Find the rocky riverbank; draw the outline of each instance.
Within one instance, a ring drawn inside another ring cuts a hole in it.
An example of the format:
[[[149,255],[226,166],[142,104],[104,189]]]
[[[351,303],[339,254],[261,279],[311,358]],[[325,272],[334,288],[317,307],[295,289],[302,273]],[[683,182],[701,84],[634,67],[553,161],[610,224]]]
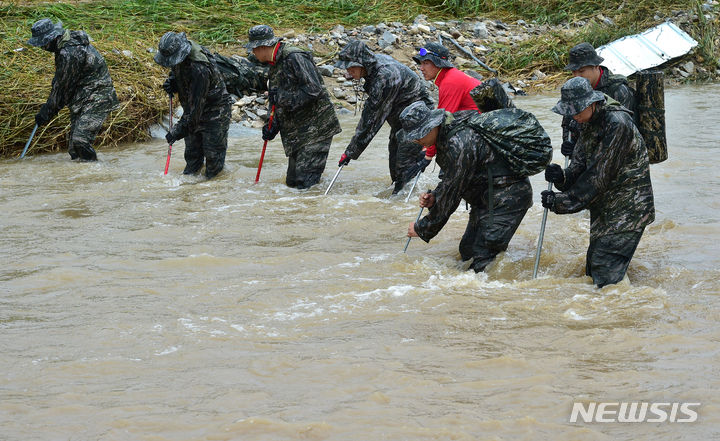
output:
[[[588,24],[584,20],[561,26],[540,25],[519,20],[513,23],[505,23],[499,20],[431,21],[424,15],[418,15],[411,24],[393,22],[348,29],[340,25],[323,34],[299,34],[292,30],[280,33],[287,43],[312,50],[316,56],[315,61],[325,79],[326,86],[338,109],[354,110],[362,99],[361,88],[345,77],[345,71],[333,66],[338,51],[352,39],[363,39],[375,52],[387,54],[415,69],[415,64],[411,58],[418,48],[427,42],[441,39],[454,57],[454,64],[467,73],[481,79],[498,76],[509,93],[518,94],[556,89],[569,75],[565,71],[534,69],[527,72],[515,72],[507,75],[491,72],[493,48],[499,45],[512,46],[539,35],[550,33],[570,33]],[[671,84],[703,78],[716,79],[720,77],[720,65],[704,67],[702,57],[693,51],[686,55],[659,66],[665,71],[667,84]],[[265,95],[252,94],[236,98],[232,114],[233,121],[251,127],[261,127],[268,114]],[[698,14],[692,11],[677,11],[668,17],[654,17],[657,22],[669,20],[687,32],[699,19]],[[713,0],[703,6],[706,19],[714,19],[718,9],[718,2]],[[594,18],[608,26],[614,26],[613,20],[601,15]],[[436,89],[429,81],[428,88]]]

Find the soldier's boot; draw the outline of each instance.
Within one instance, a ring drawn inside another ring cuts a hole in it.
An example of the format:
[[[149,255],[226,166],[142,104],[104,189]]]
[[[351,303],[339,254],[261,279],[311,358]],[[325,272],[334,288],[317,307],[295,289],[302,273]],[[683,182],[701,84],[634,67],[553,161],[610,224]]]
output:
[[[80,161],[97,161],[97,156],[96,152],[91,145],[84,142],[76,142],[72,144],[79,157]],[[72,153],[71,154],[71,159],[74,159]]]

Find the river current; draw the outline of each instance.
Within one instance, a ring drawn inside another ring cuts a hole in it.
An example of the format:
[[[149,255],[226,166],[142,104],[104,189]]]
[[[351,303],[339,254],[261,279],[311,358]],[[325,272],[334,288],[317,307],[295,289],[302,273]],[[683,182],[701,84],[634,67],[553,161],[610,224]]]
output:
[[[284,186],[286,162],[279,140],[269,142],[259,184],[253,184],[262,143],[258,129],[232,129],[225,172],[213,180],[183,175],[182,141],[175,146],[168,176],[163,175],[167,148],[162,139],[100,151],[98,163],[71,163],[67,152],[0,161],[0,255],[0,440],[80,440],[698,440],[720,439],[720,175],[720,115],[714,108],[720,85],[666,89],[666,116],[670,159],[650,167],[658,215],[643,237],[624,282],[598,290],[583,273],[588,234],[588,213],[548,217],[538,279],[531,279],[542,212],[538,194],[547,187],[540,174],[531,179],[536,199],[507,250],[481,275],[466,271],[456,248],[468,218],[464,203],[430,244],[414,238],[404,254],[407,226],[418,215],[417,197],[392,196],[387,166],[387,125],[359,159],[344,168],[330,194],[323,196],[339,157],[353,133],[358,116],[342,115],[343,132],[335,137],[322,183],[303,192]],[[589,423],[570,420],[573,403],[698,403],[696,422]],[[516,97],[516,105],[535,113],[555,142],[554,162],[560,163],[560,117],[549,111],[558,95]],[[435,187],[439,169],[429,166],[414,193]]]

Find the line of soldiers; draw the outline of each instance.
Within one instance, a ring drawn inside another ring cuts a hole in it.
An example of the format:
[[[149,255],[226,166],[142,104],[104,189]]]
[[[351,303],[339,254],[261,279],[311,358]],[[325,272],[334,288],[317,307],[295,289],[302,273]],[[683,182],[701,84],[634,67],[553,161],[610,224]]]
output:
[[[339,167],[358,159],[386,121],[391,129],[388,143],[390,175],[396,194],[435,157],[441,170],[439,186],[420,197],[420,207],[429,208],[429,214],[408,226],[408,235],[428,241],[440,232],[463,198],[471,207],[468,225],[460,243],[460,255],[477,272],[484,270],[507,246],[532,203],[532,189],[528,177],[518,172],[481,131],[514,124],[521,112],[499,112],[479,129],[470,122],[476,114],[497,108],[478,108],[469,92],[482,84],[452,66],[448,50],[439,43],[427,43],[414,58],[425,78],[439,86],[440,103],[436,109],[420,76],[390,56],[373,53],[363,41],[353,40],[340,51],[336,67],[346,69],[348,78],[363,80],[367,98],[355,133],[338,162]],[[560,214],[590,210],[591,222],[586,272],[599,287],[621,281],[646,226],[655,219],[647,150],[633,121],[634,97],[625,77],[611,74],[590,44],[583,43],[570,49],[568,67],[574,76],[561,87],[561,98],[552,110],[563,116],[563,155],[573,158],[567,169],[555,164],[546,165],[545,178],[560,191],[545,190],[541,193],[542,206]],[[288,162],[286,182],[289,187],[308,188],[318,183],[324,171],[333,136],[342,131],[323,81],[310,53],[282,42],[267,25],[251,27],[246,47],[259,62],[269,66],[266,88],[272,116],[262,130],[263,140],[272,140],[279,132]],[[167,32],[160,40],[154,60],[171,71],[162,88],[171,96],[177,92],[184,111],[180,120],[165,136],[169,144],[185,139],[185,174],[197,174],[205,164],[205,175],[211,179],[224,168],[232,101],[214,56],[208,49],[188,39],[184,33]],[[118,102],[106,64],[84,32],[63,30],[62,24],[44,18],[33,25],[29,44],[54,53],[56,69],[51,94],[36,116],[37,125],[46,124],[66,104],[72,117],[69,150],[72,159],[97,160],[92,144],[105,118]]]

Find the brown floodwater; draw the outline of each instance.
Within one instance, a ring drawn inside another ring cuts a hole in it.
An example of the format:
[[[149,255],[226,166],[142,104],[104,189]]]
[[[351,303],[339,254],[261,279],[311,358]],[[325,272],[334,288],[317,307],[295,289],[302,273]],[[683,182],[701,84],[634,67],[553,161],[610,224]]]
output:
[[[161,139],[99,152],[99,163],[72,163],[65,152],[0,162],[0,254],[0,439],[8,441],[55,440],[690,440],[720,439],[720,198],[720,115],[714,108],[720,85],[667,89],[666,98],[670,159],[651,168],[658,216],[643,237],[624,283],[597,290],[583,272],[589,230],[587,214],[549,215],[538,279],[531,278],[542,213],[538,195],[546,187],[541,174],[532,178],[535,201],[506,252],[484,274],[467,273],[456,249],[468,218],[464,203],[430,244],[414,238],[403,255],[407,226],[419,212],[415,196],[406,204],[404,194],[390,196],[385,127],[361,157],[345,168],[328,196],[323,195],[358,118],[342,115],[343,132],[334,141],[322,184],[302,192],[284,186],[286,161],[279,141],[270,141],[259,185],[253,183],[262,142],[258,130],[236,129],[231,132],[226,170],[214,180],[183,176],[182,142],[176,145],[168,176],[163,175],[167,148]],[[573,402],[698,402],[696,423],[625,423],[569,422]],[[558,95],[518,97],[515,104],[535,113],[555,141],[555,162],[561,163],[559,117],[549,111]],[[434,187],[439,169],[430,166],[414,193]]]

